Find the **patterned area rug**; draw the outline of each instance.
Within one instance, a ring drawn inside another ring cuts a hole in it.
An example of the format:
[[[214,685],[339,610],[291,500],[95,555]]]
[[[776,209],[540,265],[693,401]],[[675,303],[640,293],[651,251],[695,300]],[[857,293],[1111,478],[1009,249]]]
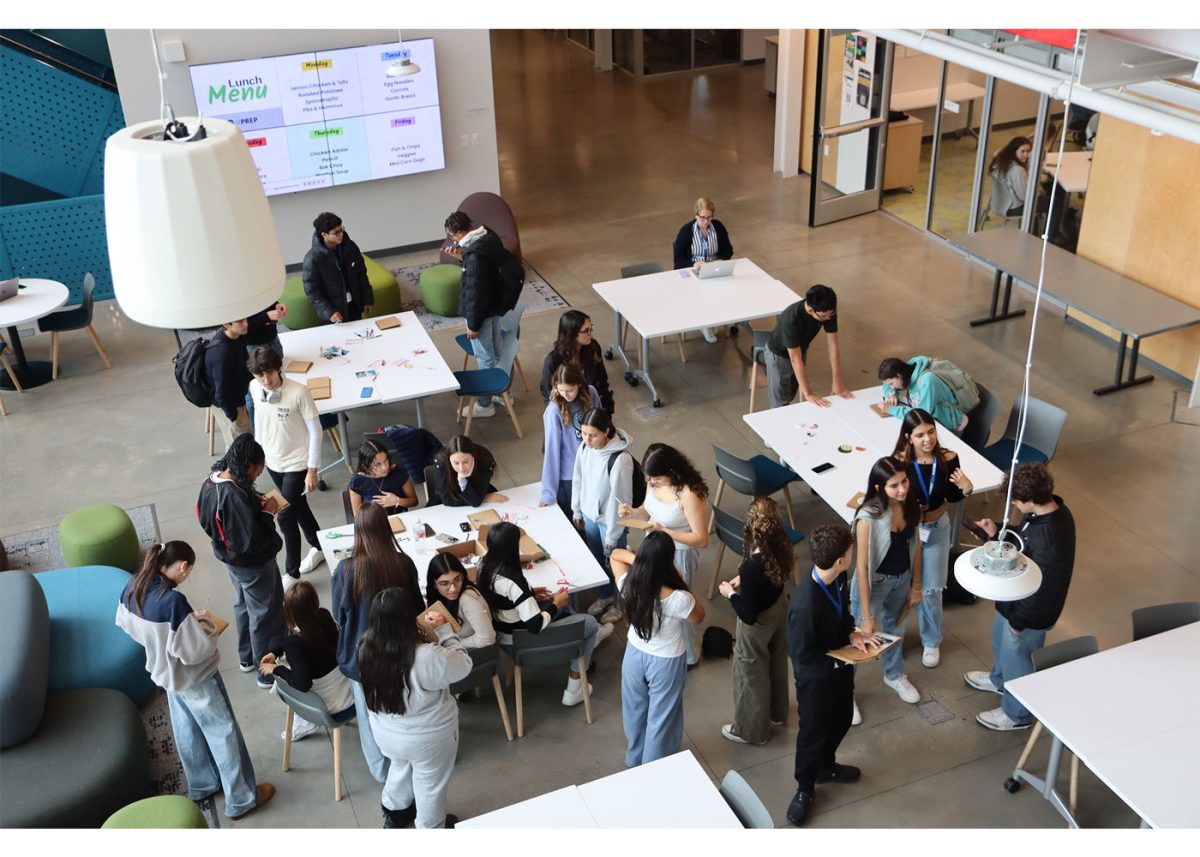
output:
[[[429,262],[413,266],[389,268],[397,278],[401,290],[402,311],[413,311],[427,332],[461,329],[465,329],[464,317],[446,317],[430,312],[423,303],[420,294],[419,281],[420,273],[438,262],[434,260]],[[526,280],[520,296],[526,306],[522,317],[550,311],[560,311],[570,308],[569,303],[525,260]]]
[[[174,740],[166,692],[161,688],[157,688],[141,711],[142,720],[147,736],[151,778],[151,795],[187,795],[187,782]]]
[[[3,540],[7,555],[9,568],[36,572],[66,568],[68,564],[62,554],[59,540],[58,527],[54,526],[7,536]],[[125,510],[134,525],[142,551],[159,542],[160,536],[155,506],[151,504]]]

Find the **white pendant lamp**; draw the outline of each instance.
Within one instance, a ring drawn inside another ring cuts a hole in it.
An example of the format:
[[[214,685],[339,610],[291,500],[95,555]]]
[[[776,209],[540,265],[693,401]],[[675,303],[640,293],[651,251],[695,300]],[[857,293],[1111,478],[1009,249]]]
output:
[[[108,138],[105,155],[105,204],[108,247],[115,293],[123,311],[134,320],[153,327],[188,328],[215,326],[260,312],[281,296],[286,273],[273,218],[248,147],[240,129],[225,120],[184,118],[183,125],[197,130],[187,142],[163,138],[163,121],[156,120],[129,126]]]
[[[1041,585],[1042,575],[1038,565],[1007,541],[992,540],[980,547],[961,554],[956,561],[954,569],[956,579],[968,591],[979,597],[995,601],[1010,601],[1022,599],[1035,593]]]
[[[420,66],[411,61],[411,52],[403,47],[402,35],[398,32],[399,57],[393,61],[386,71],[386,76],[390,78],[403,77],[421,72]]]

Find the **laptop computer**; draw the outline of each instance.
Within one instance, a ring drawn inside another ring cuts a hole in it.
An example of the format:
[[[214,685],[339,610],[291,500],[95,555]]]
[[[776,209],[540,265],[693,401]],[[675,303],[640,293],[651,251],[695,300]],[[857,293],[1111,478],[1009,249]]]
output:
[[[732,276],[734,266],[732,260],[722,260],[702,263],[697,273],[698,279],[705,279]]]
[[[0,281],[0,302],[2,302],[16,296],[18,292],[19,281],[18,277],[6,280]]]

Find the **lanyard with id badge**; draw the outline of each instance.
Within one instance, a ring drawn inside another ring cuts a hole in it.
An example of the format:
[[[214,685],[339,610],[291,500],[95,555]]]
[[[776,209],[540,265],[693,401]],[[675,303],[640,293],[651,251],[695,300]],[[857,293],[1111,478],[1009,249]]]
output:
[[[934,455],[931,473],[928,485],[926,483],[919,462],[914,461],[914,469],[922,492],[925,498],[925,505],[928,506],[933,488],[936,484],[936,480],[938,469],[938,456]],[[927,543],[931,537],[934,524],[922,522],[918,527],[918,535],[922,544]]]

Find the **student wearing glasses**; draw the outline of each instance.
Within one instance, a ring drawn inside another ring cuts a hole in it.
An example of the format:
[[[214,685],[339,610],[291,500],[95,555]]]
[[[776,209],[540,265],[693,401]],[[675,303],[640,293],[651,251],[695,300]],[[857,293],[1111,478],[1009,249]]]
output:
[[[482,593],[470,580],[459,559],[451,554],[435,554],[428,567],[427,574],[426,603],[431,606],[437,601],[442,603],[453,618],[462,625],[457,635],[468,650],[486,647],[496,642],[496,634],[492,621],[490,609]]]
[[[368,280],[365,260],[357,244],[351,240],[339,216],[324,211],[315,218],[311,248],[304,257],[302,278],[305,294],[319,317],[326,323],[336,323],[359,320],[371,312],[374,301],[373,290]]]
[[[702,263],[720,260],[730,260],[733,256],[733,250],[726,227],[714,217],[715,205],[708,197],[700,196],[694,204],[694,220],[684,224],[680,229],[673,244],[673,266],[675,270],[690,268],[698,270]],[[714,343],[718,340],[710,328],[702,328],[701,332],[707,342]]]
[[[781,314],[769,339],[765,355],[771,408],[787,406],[799,391],[801,401],[808,401],[820,407],[829,407],[829,401],[815,394],[809,382],[806,368],[807,350],[821,329],[825,330],[832,377],[832,393],[843,398],[853,398],[853,393],[847,390],[842,380],[840,369],[840,355],[836,314],[837,296],[833,289],[821,284],[815,284],[807,290],[804,298],[786,308]]]
[[[581,369],[588,385],[594,387],[601,400],[601,408],[611,416],[614,412],[614,401],[601,348],[594,336],[594,325],[589,316],[577,310],[569,310],[560,317],[555,344],[544,360],[540,388],[545,404],[550,404],[554,374],[562,364],[574,363]]]

